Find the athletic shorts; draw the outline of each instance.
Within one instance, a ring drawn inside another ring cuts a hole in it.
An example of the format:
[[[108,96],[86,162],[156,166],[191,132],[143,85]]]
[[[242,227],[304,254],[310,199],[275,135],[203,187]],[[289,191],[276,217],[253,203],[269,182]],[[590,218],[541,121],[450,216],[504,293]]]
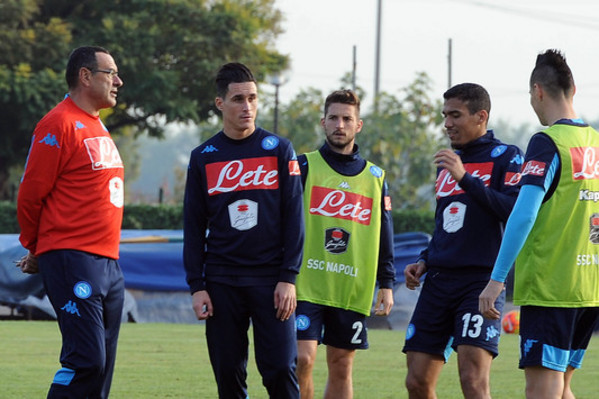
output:
[[[368,348],[366,321],[366,316],[362,314],[352,311],[303,301],[298,301],[296,313],[297,340],[315,340],[326,345],[338,348],[351,350]]]
[[[456,350],[459,345],[470,345],[485,349],[495,357],[498,353],[498,346],[501,327],[501,321],[486,319],[479,312],[479,295],[486,286],[490,277],[490,273],[477,271],[448,271],[436,269],[431,269],[427,273],[415,308],[406,332],[406,339],[403,352],[413,351],[443,356],[447,362],[452,349]],[[495,308],[502,312],[505,301],[505,289],[495,302]]]
[[[589,342],[599,318],[599,307],[573,308],[564,308],[529,306],[522,306],[520,310],[520,368],[539,366],[558,371],[565,372],[568,366],[575,368],[580,368]]]

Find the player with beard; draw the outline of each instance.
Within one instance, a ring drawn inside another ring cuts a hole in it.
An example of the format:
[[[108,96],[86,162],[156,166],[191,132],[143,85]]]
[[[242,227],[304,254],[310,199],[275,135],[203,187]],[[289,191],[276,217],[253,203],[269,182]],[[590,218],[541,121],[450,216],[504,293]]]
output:
[[[392,289],[395,273],[393,263],[393,237],[391,205],[383,170],[361,157],[354,139],[364,125],[359,115],[360,100],[350,89],[332,92],[326,99],[321,123],[327,139],[320,150],[298,156],[304,187],[304,208],[306,235],[302,268],[297,280],[298,305],[296,313],[298,348],[298,375],[301,397],[305,399],[314,397],[312,373],[319,342],[327,345],[328,378],[324,398],[353,398],[352,369],[356,349],[368,348],[366,318],[370,315],[376,280],[379,287],[374,313],[381,316],[388,315],[393,305]]]
[[[452,149],[442,149],[434,155],[434,162],[437,167],[435,229],[431,241],[416,263],[405,266],[406,287],[413,290],[420,285],[420,278],[426,273],[423,286],[406,333],[404,351],[407,355],[408,370],[406,384],[410,398],[435,398],[438,377],[452,349],[457,351],[461,387],[465,398],[490,398],[489,376],[492,359],[497,355],[500,330],[500,320],[485,320],[478,311],[478,296],[488,281],[500,245],[504,225],[517,198],[519,174],[522,161],[522,152],[515,146],[505,144],[495,138],[493,132],[487,129],[491,101],[486,90],[478,84],[464,83],[453,87],[444,93],[444,124]],[[496,301],[495,306],[501,312],[505,299],[505,290]]]

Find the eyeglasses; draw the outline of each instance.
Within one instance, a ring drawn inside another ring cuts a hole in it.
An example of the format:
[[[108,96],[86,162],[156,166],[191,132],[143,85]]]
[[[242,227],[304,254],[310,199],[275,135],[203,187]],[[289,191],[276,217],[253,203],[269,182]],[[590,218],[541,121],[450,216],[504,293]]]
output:
[[[116,77],[118,77],[118,71],[115,71],[111,69],[91,69],[92,73],[99,72],[105,73],[107,74],[113,79]]]
[[[119,72],[112,69],[96,69],[85,67],[85,68],[90,70],[92,73],[101,72],[109,75],[111,79],[114,79],[115,77],[119,77],[118,73]]]

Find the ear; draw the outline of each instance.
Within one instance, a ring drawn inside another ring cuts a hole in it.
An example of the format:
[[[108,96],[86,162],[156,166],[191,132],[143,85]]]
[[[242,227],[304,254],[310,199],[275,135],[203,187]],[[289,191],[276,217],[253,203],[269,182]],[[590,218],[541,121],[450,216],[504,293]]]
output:
[[[534,83],[532,89],[532,95],[536,97],[540,100],[542,101],[544,97],[544,90],[542,86],[537,83]]]
[[[325,128],[325,119],[324,117],[320,119],[320,123],[323,128]]]
[[[356,125],[357,129],[356,127],[356,133],[360,133],[362,129],[363,125],[363,120],[359,119],[358,120]]]
[[[223,103],[223,99],[220,97],[216,97],[215,100],[215,106],[216,106],[218,110],[222,112]]]
[[[480,110],[479,112],[478,110],[479,124],[487,124],[489,116],[489,113],[485,110]]]
[[[82,66],[79,70],[79,74],[78,75],[79,81],[82,86],[86,87],[90,86],[93,73],[87,68],[83,67]]]

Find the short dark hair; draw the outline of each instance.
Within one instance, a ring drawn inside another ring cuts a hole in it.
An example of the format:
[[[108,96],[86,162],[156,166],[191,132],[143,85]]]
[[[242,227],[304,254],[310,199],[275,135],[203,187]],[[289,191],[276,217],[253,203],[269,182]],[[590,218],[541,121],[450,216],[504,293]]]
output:
[[[217,93],[218,97],[225,98],[228,91],[229,84],[232,83],[256,82],[256,81],[250,69],[242,63],[228,63],[221,66],[218,71],[215,80]]]
[[[352,105],[356,106],[357,111],[359,116],[360,110],[360,100],[356,93],[351,90],[345,89],[335,91],[328,95],[325,101],[324,110],[324,115],[326,116],[330,105],[334,103],[338,103]]]
[[[464,83],[453,86],[442,95],[445,100],[456,98],[465,103],[466,106],[471,115],[482,110],[484,110],[490,113],[491,103],[489,94],[485,88],[478,84],[472,83]]]
[[[100,52],[103,53],[110,54],[106,49],[98,46],[83,46],[73,50],[70,54],[66,69],[65,77],[69,89],[75,88],[78,83],[78,76],[80,68],[84,67],[91,70],[96,69],[98,65],[97,62],[96,53]]]
[[[550,49],[540,54],[537,57],[535,66],[531,74],[530,81],[530,87],[537,83],[543,86],[544,90],[552,97],[556,97],[562,93],[570,97],[573,93],[575,85],[572,73],[566,61],[565,55],[557,49]]]

